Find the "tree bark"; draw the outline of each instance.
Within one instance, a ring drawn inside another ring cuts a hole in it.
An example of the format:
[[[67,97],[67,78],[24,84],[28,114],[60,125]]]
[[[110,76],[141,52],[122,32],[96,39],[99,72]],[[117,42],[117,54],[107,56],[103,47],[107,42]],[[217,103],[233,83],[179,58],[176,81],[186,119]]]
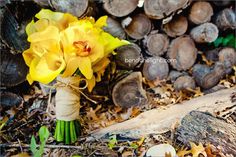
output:
[[[236,87],[232,88],[218,91],[211,94],[206,95],[186,101],[180,104],[170,105],[147,111],[132,119],[128,120],[124,122],[118,123],[102,129],[93,131],[89,136],[90,137],[88,140],[106,139],[109,138],[109,134],[118,134],[128,138],[140,138],[150,134],[155,134],[164,133],[170,130],[172,125],[180,120],[191,111],[196,110],[206,112],[206,111],[213,114],[217,113],[219,115],[223,115],[228,113],[230,109],[235,108],[235,102],[230,98],[235,96]]]
[[[197,57],[197,50],[193,41],[189,36],[182,36],[172,40],[172,41],[168,50],[167,54],[168,58],[172,60],[170,63],[172,66],[174,68],[180,71],[182,70],[186,70],[193,66]]]
[[[128,17],[122,21],[122,26],[124,27],[125,31],[131,38],[136,39],[141,39],[150,32],[152,28],[152,24],[149,18],[147,17],[143,14],[139,14],[132,17]]]
[[[169,45],[169,41],[168,37],[164,34],[159,33],[156,31],[152,31],[143,41],[144,47],[148,48],[147,49],[146,53],[147,53],[152,56],[160,56],[164,54],[166,52]]]
[[[201,2],[195,2],[191,8],[190,11],[189,17],[190,21],[194,23],[195,24],[201,24],[207,22],[209,22],[211,19],[212,14],[213,16],[213,9],[210,3],[208,2],[204,2],[205,1]]]
[[[181,124],[177,129],[175,135],[175,139],[177,139],[177,143],[179,141],[184,144],[187,145],[189,144],[189,141],[193,141],[196,143],[200,143],[206,144],[210,143],[214,145],[215,146],[219,146],[222,148],[222,152],[225,154],[229,154],[236,155],[236,125],[227,123],[224,120],[216,118],[208,113],[196,111],[192,111],[182,119]]]
[[[156,19],[162,19],[171,14],[182,8],[186,8],[190,3],[190,1],[188,0],[170,1],[172,0],[145,0],[144,3],[144,10],[146,15],[151,18]]]
[[[138,4],[138,0],[127,0],[129,1],[125,0],[104,0],[104,2],[103,6],[106,11],[110,14],[117,17],[121,17],[125,16],[129,14],[135,10]]]
[[[173,37],[184,35],[183,34],[187,31],[188,27],[188,22],[186,17],[182,16],[177,16],[168,23],[163,25],[163,29],[166,33],[168,36]]]
[[[200,43],[210,43],[216,40],[218,36],[219,31],[216,25],[215,25],[211,23],[205,23],[200,25],[196,27],[195,27],[191,30],[190,35],[194,40],[195,42]]]

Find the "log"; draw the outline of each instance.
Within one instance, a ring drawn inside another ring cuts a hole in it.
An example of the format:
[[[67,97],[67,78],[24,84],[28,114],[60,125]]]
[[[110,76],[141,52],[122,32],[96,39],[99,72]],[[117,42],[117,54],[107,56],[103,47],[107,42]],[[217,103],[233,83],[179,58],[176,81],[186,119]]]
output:
[[[1,96],[0,103],[0,112],[2,112],[2,109],[6,108],[17,107],[21,104],[23,103],[23,98],[20,96],[14,93],[10,92],[6,92],[0,91],[0,98]]]
[[[228,8],[225,9],[218,13],[217,17],[216,18],[215,23],[219,29],[225,30],[228,29],[236,29],[236,15],[235,10]]]
[[[10,9],[5,7],[1,7],[0,12],[0,17],[1,21],[0,26],[1,32],[0,36],[1,42],[2,42],[11,50],[10,52],[14,54],[21,53],[26,49],[30,46],[29,45],[27,41],[27,36],[24,30],[26,24],[24,23],[20,24],[13,13],[11,13]],[[1,43],[1,50],[3,45]]]
[[[40,6],[43,7],[50,7],[50,0],[32,0]]]
[[[168,63],[167,63],[165,59],[161,57],[155,56],[156,57],[151,57],[145,60],[145,62],[143,66],[143,70],[142,71],[144,76],[146,80],[151,81],[155,81],[153,82],[160,80],[166,79],[168,77],[169,69]]]
[[[231,73],[232,69],[233,66],[236,65],[236,52],[234,48],[226,47],[227,48],[222,48],[224,49],[220,50],[219,55],[219,62],[223,63],[225,67],[226,73],[227,74]]]
[[[218,146],[222,148],[222,153],[227,154],[236,155],[236,125],[227,123],[224,120],[216,118],[215,116],[211,115],[208,113],[196,111],[192,111],[182,119],[181,124],[177,129],[175,133],[175,139],[185,145],[189,145],[189,141],[194,141],[195,143],[199,143],[206,144],[210,143],[215,146],[218,147]]]
[[[214,48],[216,49],[209,50],[205,52],[204,53],[204,54],[209,61],[213,61],[214,62],[219,61],[219,53],[222,48]]]
[[[207,22],[209,22],[210,21],[213,14],[213,9],[210,3],[208,2],[201,1],[199,2],[195,2],[192,6],[190,10],[189,19],[189,20],[195,24],[201,24]]]
[[[104,0],[103,8],[110,14],[117,17],[123,17],[133,12],[137,7],[139,0],[127,0],[129,1],[125,0]]]
[[[186,17],[182,16],[178,16],[174,17],[169,23],[163,25],[163,29],[166,33],[168,36],[173,37],[181,36],[182,35],[187,31],[188,27],[188,22]]]
[[[167,36],[164,34],[156,32],[158,31],[153,31],[143,40],[143,44],[146,49],[147,49],[146,53],[152,56],[160,56],[164,54],[166,52],[169,45],[169,40]]]
[[[132,43],[133,44],[125,45],[120,47],[116,50],[117,54],[115,57],[115,61],[117,64],[119,66],[125,69],[129,69],[131,70],[135,68],[140,66],[143,60],[143,57],[141,52],[141,48],[137,45]]]
[[[212,23],[205,23],[200,25],[196,27],[195,27],[191,30],[190,35],[194,40],[195,42],[200,43],[210,43],[216,40],[218,36],[219,31],[217,27],[217,26]]]
[[[213,1],[213,3],[217,6],[219,6],[224,7],[229,5],[232,4],[233,1],[231,0],[216,0],[218,1]]]
[[[197,57],[197,50],[193,41],[189,36],[182,36],[172,40],[172,41],[169,48],[167,52],[167,57],[173,61],[169,63],[172,65],[173,69],[174,68],[180,71],[182,70],[186,70],[192,67]]]
[[[192,73],[195,80],[198,85],[199,86],[205,89],[207,89],[211,88],[217,84],[225,75],[225,69],[224,64],[220,63],[221,62],[216,62],[215,65],[214,65],[210,67],[206,65],[200,64],[196,64],[194,65]]]
[[[107,26],[103,27],[103,30],[109,33],[115,37],[117,37],[121,39],[125,39],[126,35],[124,30],[119,22],[114,19],[110,17],[108,17],[106,23],[107,21]]]
[[[174,83],[174,89],[178,91],[189,89],[195,89],[196,87],[195,81],[194,81],[193,77],[187,76],[189,75],[183,75],[185,76],[180,76],[179,79],[178,77]]]
[[[213,114],[217,113],[222,114],[227,114],[229,110],[235,108],[235,102],[232,101],[230,97],[235,93],[236,87],[233,88],[222,90],[206,95],[186,101],[180,104],[170,105],[150,110],[140,114],[136,117],[126,121],[109,126],[105,128],[93,131],[89,136],[88,140],[108,139],[110,134],[117,134],[129,138],[135,138],[135,139],[139,138],[144,137],[151,134],[159,134],[164,133],[170,130],[173,125],[180,120],[191,111],[196,110],[206,112],[206,111]]]
[[[180,9],[185,8],[190,4],[190,1],[188,0],[181,0],[177,1],[167,0],[145,0],[144,3],[144,8],[145,14],[149,17],[153,19],[162,19],[166,17]]]
[[[18,85],[26,80],[26,76],[28,72],[28,68],[23,58],[22,54],[16,54],[14,55],[9,52],[9,50],[3,50],[2,48],[1,53],[0,72],[0,86],[3,87],[12,87]]]
[[[187,73],[185,72],[180,72],[175,70],[171,70],[169,74],[168,79],[169,81],[170,79],[171,83],[174,83],[178,78],[182,76],[187,75]]]
[[[50,3],[53,8],[57,11],[62,12],[67,12],[73,14],[75,16],[80,17],[84,16],[87,11],[88,11],[89,5],[89,0],[71,0],[67,1],[63,0],[64,1],[58,0],[50,0]]]
[[[147,103],[147,98],[146,93],[142,86],[142,76],[141,72],[134,72],[132,73],[123,79],[118,82],[114,87],[112,91],[112,99],[115,105],[120,106],[124,108],[127,108],[135,106],[141,106]]]
[[[122,25],[125,30],[125,31],[131,38],[136,39],[141,39],[150,32],[152,28],[152,24],[149,18],[143,14],[139,14],[132,17],[128,17],[122,21]]]

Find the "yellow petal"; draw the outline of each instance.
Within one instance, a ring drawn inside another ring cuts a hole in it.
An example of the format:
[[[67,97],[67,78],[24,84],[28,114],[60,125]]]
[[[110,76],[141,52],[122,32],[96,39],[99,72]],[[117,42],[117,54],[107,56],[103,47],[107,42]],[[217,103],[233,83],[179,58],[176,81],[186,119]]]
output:
[[[54,80],[60,73],[65,67],[65,62],[60,58],[52,58],[54,59],[50,61],[56,64],[57,64],[59,60],[60,64],[60,65],[57,66],[58,68],[54,70],[51,70],[48,65],[47,63],[47,59],[45,58],[48,56],[44,56],[39,59],[40,58],[34,58],[31,63],[30,68],[30,75],[32,79],[33,80],[38,81],[42,83],[47,84]]]
[[[96,62],[104,57],[104,49],[102,45],[100,44],[93,44],[92,46],[91,44],[92,49],[91,54],[90,53],[89,57],[92,63],[96,63]]]
[[[58,12],[54,12],[48,9],[41,9],[41,11],[35,15],[36,18],[41,19],[47,19],[57,21],[61,20],[63,17],[63,13]]]
[[[27,80],[30,85],[35,81],[31,78],[31,77],[29,73],[28,73],[26,77]]]
[[[93,66],[93,70],[94,72],[98,72],[104,69],[109,65],[110,61],[107,57],[105,58],[104,58],[97,63]]]
[[[115,49],[121,46],[129,44],[129,42],[125,40],[121,40],[117,38],[115,38],[111,35],[108,33],[104,32],[103,31],[101,35],[102,39],[102,40],[105,46],[105,56],[112,52]]]
[[[37,42],[47,40],[53,39],[54,40],[58,40],[60,39],[59,32],[58,28],[57,28],[54,26],[48,26],[45,30],[40,32],[36,32],[32,34],[28,37],[28,41],[31,42]]]
[[[87,87],[89,92],[91,92],[95,86],[96,83],[94,75],[91,79],[87,79],[88,85]]]
[[[80,57],[80,60],[78,61],[79,65],[79,69],[82,74],[88,79],[91,79],[93,75],[93,71],[91,65],[92,67],[89,57]]]
[[[79,63],[80,57],[72,57],[74,58],[70,58],[67,63],[66,68],[62,76],[63,77],[65,77],[72,76],[75,72],[79,66]]]
[[[30,49],[25,50],[22,54],[24,59],[27,66],[31,66],[30,65],[35,56],[34,55],[32,49],[28,48]]]
[[[95,26],[96,27],[102,28],[103,26],[107,26],[107,20],[108,16],[103,16],[101,17],[96,21]]]
[[[28,36],[33,33],[35,32],[34,23],[35,25],[34,20],[32,20],[28,25],[27,23],[26,29],[26,33]]]

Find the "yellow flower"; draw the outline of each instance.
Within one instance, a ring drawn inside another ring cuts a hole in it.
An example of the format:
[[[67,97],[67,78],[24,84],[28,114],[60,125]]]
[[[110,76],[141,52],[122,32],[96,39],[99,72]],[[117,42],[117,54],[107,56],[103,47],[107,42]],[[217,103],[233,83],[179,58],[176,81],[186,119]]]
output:
[[[29,73],[26,79],[31,83],[34,81],[38,81],[46,84],[52,81],[63,71],[63,75],[65,77],[72,76],[78,68],[89,83],[89,92],[94,87],[96,82],[100,81],[105,69],[109,63],[108,55],[116,48],[123,45],[128,44],[128,42],[114,37],[108,33],[103,31],[102,27],[106,25],[107,16],[103,16],[96,21],[91,17],[84,18],[79,20],[71,14],[65,13],[54,12],[43,8],[39,13],[34,16],[39,20],[35,21],[33,20],[27,25],[26,30],[30,44],[30,48],[23,52],[23,56],[26,63],[29,67]],[[94,75],[96,72],[96,78]]]
[[[52,81],[64,70],[65,66],[65,62],[63,56],[63,54],[60,48],[60,37],[58,28],[54,26],[48,26],[45,30],[38,32],[32,33],[34,34],[29,35],[28,39],[31,43],[30,48],[24,51],[23,54],[24,59],[26,63],[29,67],[29,72],[27,78],[27,79],[30,84],[34,81],[38,81],[46,84]]]
[[[66,13],[54,12],[48,9],[42,9],[40,12],[35,15],[35,17],[39,20],[35,22],[33,19],[29,24],[28,24],[26,28],[26,32],[28,36],[35,32],[38,32],[43,30],[49,26],[50,25],[56,26],[59,30],[59,31],[63,30],[68,27],[69,23],[78,21],[77,17],[74,16],[68,13]]]
[[[93,75],[93,65],[95,64],[105,57],[110,53],[116,48],[123,45],[128,44],[128,42],[115,38],[101,29],[106,23],[107,16],[103,16],[95,22],[91,19],[83,19],[73,23],[69,24],[68,28],[61,32],[61,41],[67,66],[63,75],[65,77],[70,76],[79,68],[80,72],[88,79],[92,79]]]

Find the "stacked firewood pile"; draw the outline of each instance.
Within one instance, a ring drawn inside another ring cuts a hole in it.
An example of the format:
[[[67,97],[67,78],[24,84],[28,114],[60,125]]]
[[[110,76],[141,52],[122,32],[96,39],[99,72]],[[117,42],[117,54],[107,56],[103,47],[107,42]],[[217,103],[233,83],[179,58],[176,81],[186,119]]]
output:
[[[104,15],[108,15],[107,24],[103,29],[116,37],[130,41],[129,45],[119,47],[112,59],[111,67],[103,78],[104,82],[98,85],[92,93],[85,93],[95,99],[100,92],[111,98],[116,106],[109,110],[120,112],[123,108],[133,112],[132,108],[150,104],[150,97],[147,93],[149,89],[160,90],[154,88],[163,85],[168,85],[164,88],[171,88],[171,92],[192,92],[197,90],[197,96],[201,96],[202,92],[210,93],[222,79],[231,79],[231,87],[236,85],[236,41],[235,37],[236,21],[236,15],[234,2],[230,0],[204,1],[182,0],[67,0],[27,0],[17,1],[7,0],[0,4],[1,32],[1,75],[0,79],[1,91],[1,110],[6,105],[16,106],[27,101],[20,92],[31,88],[25,80],[28,71],[21,54],[28,46],[27,37],[24,30],[27,25],[42,7],[61,12],[68,12],[80,18],[91,16],[98,18]],[[129,130],[125,136],[132,137],[134,132],[141,136],[153,133],[171,126],[173,121],[187,116],[182,122],[182,127],[178,128],[175,137],[186,145],[190,140],[200,142],[210,142],[214,144],[220,143],[227,149],[223,152],[235,154],[235,131],[226,132],[235,128],[235,123],[231,125],[207,114],[194,111],[190,115],[190,111],[199,109],[204,112],[216,113],[223,118],[235,112],[235,101],[228,99],[229,95],[234,93],[231,97],[235,97],[235,88],[233,87],[222,96],[218,93],[187,102],[182,106],[174,105],[166,110],[159,108],[155,111],[145,112],[132,120],[106,128],[93,134],[95,138],[100,138],[114,131],[123,134],[125,129]],[[98,122],[99,117],[96,112],[102,107],[92,102],[88,108],[92,109],[80,117],[86,119],[90,113],[94,124]],[[198,133],[204,130],[206,126],[212,126],[209,135],[215,137],[210,140],[203,138]],[[121,120],[112,120],[105,118],[106,126],[129,119],[131,115]],[[213,128],[219,128],[225,132],[221,134],[217,142],[218,135]],[[210,100],[214,96],[225,101]],[[145,125],[153,125],[152,132]],[[98,127],[88,127],[89,132]],[[137,108],[136,116],[142,111]],[[193,124],[198,127],[187,128]],[[235,114],[231,120],[235,122]],[[113,111],[108,117],[114,116]],[[108,113],[106,109],[100,112]],[[166,121],[166,115],[171,115]],[[202,122],[197,121],[203,117]],[[155,104],[151,108],[156,108]],[[230,143],[226,140],[232,140]]]
[[[236,27],[235,10],[232,1],[217,1],[215,2],[183,0],[178,1],[142,0],[106,0],[102,1],[76,0],[64,1],[52,0],[34,1],[41,7],[48,8],[63,12],[68,12],[81,18],[88,16],[100,17],[102,15],[108,15],[107,25],[104,30],[119,38],[129,40],[132,44],[118,48],[117,53],[114,59],[119,69],[135,71],[139,71],[143,74],[139,77],[140,73],[134,75],[117,82],[112,94],[113,100],[116,105],[125,106],[139,105],[145,102],[145,93],[142,88],[142,76],[145,78],[149,85],[155,86],[162,81],[168,81],[172,83],[176,91],[196,88],[209,89],[217,85],[219,81],[227,75],[233,75],[232,67],[236,64],[236,57],[235,46],[235,37],[234,32]],[[25,24],[29,21],[31,16],[21,15],[19,10],[15,9],[17,16],[2,6],[1,13],[3,20],[1,27],[4,31],[1,31],[1,41],[9,47],[12,53],[22,52],[27,46],[26,37],[23,32]],[[22,82],[27,70],[22,61],[17,64],[14,61],[16,57],[12,57],[12,65],[18,64],[20,69],[19,77],[14,77],[15,71],[7,69],[11,66],[2,69],[2,86],[13,86]],[[229,34],[233,34],[233,39],[230,46],[216,47],[211,43],[215,41],[220,37],[224,37]],[[4,67],[10,63],[3,58],[9,55],[4,53],[1,57],[4,61],[1,65]],[[11,80],[5,79],[5,76],[11,76],[16,79],[8,85]],[[38,6],[30,12],[33,14],[39,10]],[[24,9],[24,14],[29,14],[29,10]],[[5,71],[11,71],[12,75],[8,73]],[[137,100],[132,99],[136,96]],[[22,21],[19,25],[20,19]],[[24,20],[19,18],[25,18]]]

